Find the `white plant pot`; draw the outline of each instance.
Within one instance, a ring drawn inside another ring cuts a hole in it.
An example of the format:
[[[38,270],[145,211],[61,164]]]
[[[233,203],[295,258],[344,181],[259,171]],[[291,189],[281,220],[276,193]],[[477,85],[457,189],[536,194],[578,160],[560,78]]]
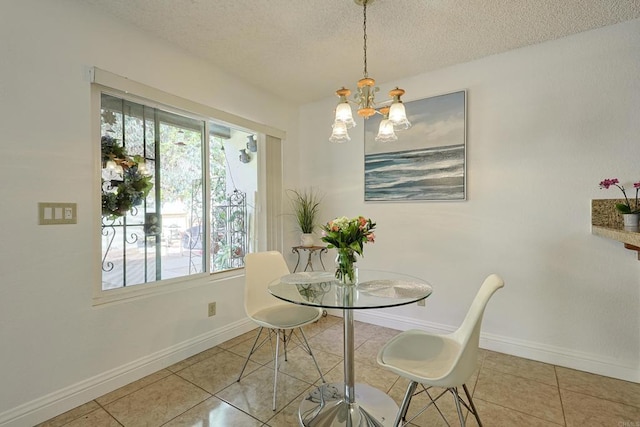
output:
[[[301,236],[301,246],[305,247],[309,247],[314,246],[314,237],[312,233],[302,233]]]
[[[640,214],[623,214],[624,228],[624,230],[629,231],[638,232],[639,230]]]

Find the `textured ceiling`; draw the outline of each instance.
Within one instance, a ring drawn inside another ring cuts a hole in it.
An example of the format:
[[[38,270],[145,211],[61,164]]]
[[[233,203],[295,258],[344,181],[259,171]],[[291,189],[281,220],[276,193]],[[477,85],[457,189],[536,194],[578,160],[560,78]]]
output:
[[[76,0],[96,9],[96,13],[108,13],[209,61],[227,72],[289,100],[304,103],[331,96],[340,86],[354,87],[363,72],[363,8],[350,0]],[[376,0],[367,7],[368,71],[380,84],[517,48],[640,17],[640,0]]]

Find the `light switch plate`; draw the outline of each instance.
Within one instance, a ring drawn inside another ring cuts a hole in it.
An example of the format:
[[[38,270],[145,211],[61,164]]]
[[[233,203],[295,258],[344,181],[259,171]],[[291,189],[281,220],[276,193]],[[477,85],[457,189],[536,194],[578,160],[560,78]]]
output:
[[[38,202],[38,221],[39,225],[77,224],[77,203]]]

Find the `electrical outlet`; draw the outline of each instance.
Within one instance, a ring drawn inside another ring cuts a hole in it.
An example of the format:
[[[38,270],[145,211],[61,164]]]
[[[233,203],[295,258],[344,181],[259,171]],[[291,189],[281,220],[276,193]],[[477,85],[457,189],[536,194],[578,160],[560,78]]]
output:
[[[424,308],[425,304],[425,299],[423,299],[417,302],[418,307],[419,306],[423,306]]]
[[[216,314],[216,302],[210,302],[208,306],[208,315],[209,317],[217,315]]]

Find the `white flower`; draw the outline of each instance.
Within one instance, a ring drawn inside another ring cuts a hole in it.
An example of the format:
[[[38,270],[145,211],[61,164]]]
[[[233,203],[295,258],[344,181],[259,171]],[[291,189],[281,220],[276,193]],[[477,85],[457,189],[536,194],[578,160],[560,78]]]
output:
[[[345,216],[341,217],[337,218],[332,221],[333,225],[338,227],[340,230],[344,230],[349,227],[350,219]]]

